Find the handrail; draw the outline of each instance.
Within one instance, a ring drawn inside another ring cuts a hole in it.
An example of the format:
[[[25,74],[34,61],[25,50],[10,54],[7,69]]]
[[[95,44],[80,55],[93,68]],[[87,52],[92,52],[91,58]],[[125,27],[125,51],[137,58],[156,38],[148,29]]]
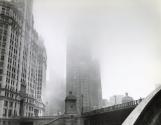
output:
[[[141,99],[137,100],[136,100],[125,103],[115,105],[103,108],[98,109],[91,111],[82,113],[84,114],[82,115],[91,115],[95,114],[100,113],[108,112],[117,110],[131,107],[135,107],[143,100]]]
[[[21,117],[19,118],[26,119],[49,119],[58,118],[60,116],[31,116],[29,117]]]
[[[50,125],[51,123],[56,122],[56,121],[67,117],[63,116],[60,116],[62,117],[59,117],[53,120],[48,123],[43,124],[46,125]]]

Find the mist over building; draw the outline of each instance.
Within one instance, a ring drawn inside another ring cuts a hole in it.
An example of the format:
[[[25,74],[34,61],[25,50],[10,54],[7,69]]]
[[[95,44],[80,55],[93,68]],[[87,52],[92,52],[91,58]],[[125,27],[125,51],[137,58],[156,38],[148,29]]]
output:
[[[125,103],[133,101],[134,99],[127,94],[129,93],[125,93],[125,95],[122,99],[122,103]]]
[[[129,96],[128,93],[124,93],[126,94],[124,95],[119,94],[121,95],[114,95],[109,98],[109,100],[107,99],[103,99],[102,102],[102,107],[106,107],[116,105],[130,102],[134,100],[133,97]]]
[[[67,54],[66,61],[67,59],[66,70],[67,68],[66,75],[66,95],[68,95],[70,91],[71,92],[76,96],[77,100],[77,109],[79,113],[82,112],[91,110],[93,108],[97,108],[101,105],[102,99],[102,94],[101,81],[99,64],[97,60],[92,56],[92,52],[90,46],[90,45],[86,39],[83,39],[83,37],[79,38],[76,37],[72,39],[67,43]]]
[[[109,100],[110,104],[111,105],[115,105],[123,103],[122,102],[122,97],[123,99],[124,95],[114,95],[112,96],[111,96]]]
[[[46,84],[46,88],[47,90],[45,96],[46,94],[45,101],[44,100],[46,108],[45,110],[45,114],[46,116],[50,115],[51,116],[60,114],[64,113],[65,108],[64,110],[65,105],[64,107],[65,91],[65,86],[66,88],[65,82],[65,78],[60,77],[59,75],[53,72],[51,77],[49,82],[48,80]]]
[[[1,95],[0,104],[0,118],[9,118],[15,116],[28,116],[26,117],[34,116],[38,116],[43,115],[44,109],[44,105],[42,101],[42,89],[45,88],[46,76],[46,72],[47,64],[46,66],[47,57],[45,48],[43,44],[43,40],[39,36],[35,29],[33,27],[34,24],[32,10],[33,0],[2,0],[0,2],[0,60],[0,97]]]

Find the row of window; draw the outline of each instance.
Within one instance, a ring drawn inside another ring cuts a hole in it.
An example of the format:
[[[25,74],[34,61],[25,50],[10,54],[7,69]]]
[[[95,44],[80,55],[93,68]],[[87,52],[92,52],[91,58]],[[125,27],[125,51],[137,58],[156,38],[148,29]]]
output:
[[[18,75],[17,73],[17,77],[16,79],[16,74],[13,72],[7,71],[7,76],[10,78],[19,80],[18,79]]]
[[[33,113],[26,113],[26,116],[32,117],[33,115]]]
[[[17,73],[18,74],[18,69],[16,73],[16,67],[15,67],[15,64],[13,65],[8,64],[7,69],[13,73],[14,73],[14,74]],[[15,62],[15,63],[17,63]],[[10,60],[10,59],[9,59]],[[9,62],[10,62],[10,61]]]
[[[5,58],[4,54],[3,56],[2,54],[0,59],[1,59],[3,62]]]
[[[18,38],[19,34],[15,35],[15,33],[14,35],[15,31],[12,31],[11,36],[11,42],[10,40],[11,45],[14,45],[14,41],[15,43],[16,48],[18,45]]]
[[[17,48],[12,46],[11,44],[9,48],[11,51],[14,52],[15,55],[17,54]],[[15,56],[15,60],[16,60],[16,56]],[[14,57],[14,56],[13,56]],[[14,59],[14,58],[13,59]]]
[[[2,44],[2,41],[6,42],[7,40],[7,34],[4,34],[3,37],[1,33],[0,38]],[[3,47],[5,47],[4,45]]]
[[[15,94],[5,91],[5,97],[12,98],[13,99],[17,99],[18,96]],[[16,107],[16,102],[15,104],[15,109]],[[9,101],[4,101],[7,102]]]
[[[0,50],[1,55],[3,55],[7,52],[5,51],[6,43],[4,40],[2,44],[2,42],[0,42],[0,48],[1,52]]]
[[[14,48],[12,52],[10,48],[9,55],[11,57],[12,57],[16,60],[17,53],[17,49],[15,47],[15,50]],[[10,46],[11,48],[11,45]],[[12,48],[13,48],[13,47],[12,46]],[[13,52],[14,52],[14,53],[13,54]],[[19,54],[19,56],[20,56],[20,55]],[[14,57],[14,56],[15,56],[16,57]]]
[[[4,23],[0,23],[0,29],[2,29],[6,30],[8,27],[7,23],[6,26]]]
[[[12,109],[8,109],[4,108],[3,111],[3,115],[4,117],[8,117],[17,116],[17,112],[18,111],[14,110],[14,113]]]
[[[1,23],[0,26],[0,32],[2,36],[3,32],[6,34],[7,34],[8,25],[4,25],[4,23]]]
[[[9,7],[5,6],[2,6],[2,11],[0,12],[4,15],[6,15],[11,17],[17,22],[21,25],[22,25],[22,22],[17,14],[18,13],[13,11],[15,10],[13,10]]]
[[[33,111],[33,107],[29,106],[29,111]],[[27,107],[26,106],[26,108],[27,108]]]
[[[14,86],[14,82],[15,83],[13,79],[7,77],[6,79],[6,83],[9,85],[11,82],[11,86],[15,87]]]
[[[4,102],[4,106],[7,107],[9,106],[11,109],[13,106],[13,102],[5,101]],[[16,108],[16,104],[15,102],[15,106]]]
[[[15,91],[14,92],[16,91],[17,93],[17,87],[9,85],[10,84],[6,84],[5,88],[11,91]],[[10,96],[5,95],[8,97]]]

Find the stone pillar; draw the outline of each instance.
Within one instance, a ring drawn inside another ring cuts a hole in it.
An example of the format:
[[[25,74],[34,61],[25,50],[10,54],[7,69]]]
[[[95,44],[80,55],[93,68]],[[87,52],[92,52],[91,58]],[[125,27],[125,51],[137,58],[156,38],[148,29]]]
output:
[[[84,121],[82,117],[81,116],[77,118],[77,125],[84,125]]]
[[[77,111],[76,102],[76,98],[73,94],[72,96],[72,92],[69,92],[69,95],[66,97],[65,102],[65,118],[66,116],[65,121],[65,125],[77,125],[77,119],[76,121]]]
[[[68,116],[65,120],[65,125],[77,125],[77,122],[75,117],[73,116]]]
[[[65,102],[65,114],[68,115],[76,115],[77,113],[76,100],[76,98],[73,94],[72,96],[72,92],[69,92],[69,95],[66,97]]]

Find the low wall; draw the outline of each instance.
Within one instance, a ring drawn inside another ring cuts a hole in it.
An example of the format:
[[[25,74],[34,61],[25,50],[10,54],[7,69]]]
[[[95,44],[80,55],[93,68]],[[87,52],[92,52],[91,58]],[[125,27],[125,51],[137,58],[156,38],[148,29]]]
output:
[[[44,116],[42,117],[23,117],[9,118],[3,119],[2,117],[0,120],[0,125],[43,125],[50,122],[50,121],[55,119],[59,117],[60,116]]]
[[[16,118],[4,119],[0,119],[0,125],[83,125],[83,121],[81,117],[77,115],[61,115],[63,116],[49,117],[50,116],[46,117],[37,117],[21,118]]]

